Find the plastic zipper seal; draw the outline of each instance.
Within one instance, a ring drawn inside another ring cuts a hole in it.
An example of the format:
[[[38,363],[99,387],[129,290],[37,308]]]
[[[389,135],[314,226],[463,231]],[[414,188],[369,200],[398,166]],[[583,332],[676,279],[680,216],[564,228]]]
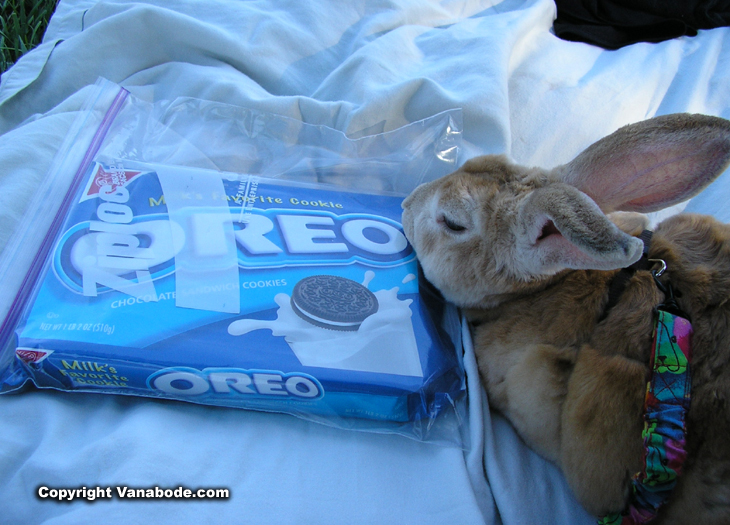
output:
[[[12,293],[12,281],[20,281],[15,295],[9,306],[0,304],[0,314],[3,318],[0,328],[0,372],[5,372],[0,378],[0,392],[15,390],[25,383],[27,377],[12,377],[20,372],[7,361],[13,359],[12,345],[13,333],[43,268],[48,254],[55,243],[58,232],[89,167],[104,141],[109,130],[129,95],[129,91],[101,78],[96,84],[95,91],[74,123],[49,172],[44,185],[37,193],[17,230],[0,258],[0,281],[10,285],[10,297]],[[24,247],[32,232],[46,229],[46,233],[35,253]],[[63,191],[64,186],[68,187],[54,214],[55,203],[52,196]],[[24,276],[18,276],[16,268],[29,268]],[[53,216],[50,224],[44,228],[43,217]],[[64,174],[74,174],[70,181],[64,181]],[[94,119],[100,115],[101,119],[95,128]],[[81,162],[76,161],[81,152]],[[94,131],[89,140],[90,130]]]

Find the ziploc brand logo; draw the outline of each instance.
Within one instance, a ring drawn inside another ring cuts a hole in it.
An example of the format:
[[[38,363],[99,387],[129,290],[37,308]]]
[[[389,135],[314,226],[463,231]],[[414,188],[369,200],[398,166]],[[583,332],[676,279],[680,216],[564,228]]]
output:
[[[151,281],[173,274],[174,270],[175,245],[184,240],[185,234],[163,214],[154,214],[132,221],[128,224],[111,224],[100,221],[86,221],[73,226],[62,236],[54,254],[53,269],[58,279],[73,292],[95,297],[98,292],[117,290],[136,297],[150,296],[156,294]]]
[[[159,370],[147,379],[147,387],[170,395],[190,397],[212,395],[250,396],[260,398],[293,398],[307,400],[321,399],[324,395],[324,390],[320,382],[311,375],[300,373],[285,374],[279,371],[257,370],[249,370],[234,368],[207,368],[201,371],[187,367],[175,367]]]
[[[210,265],[206,254],[219,254],[228,250],[225,236],[210,235],[232,224],[238,267],[250,269],[294,266],[347,265],[355,262],[374,267],[393,267],[412,261],[416,257],[398,223],[385,217],[362,213],[337,215],[326,211],[279,209],[251,209],[242,215],[240,207],[223,210],[190,207],[184,221],[171,221],[165,213],[135,216],[131,207],[126,204],[129,195],[126,188],[120,187],[112,191],[107,187],[101,191],[96,220],[79,223],[72,227],[62,236],[54,254],[53,269],[59,280],[72,291],[87,296],[114,290],[152,301],[157,300],[153,281],[175,273],[175,257],[184,249],[199,269]]]

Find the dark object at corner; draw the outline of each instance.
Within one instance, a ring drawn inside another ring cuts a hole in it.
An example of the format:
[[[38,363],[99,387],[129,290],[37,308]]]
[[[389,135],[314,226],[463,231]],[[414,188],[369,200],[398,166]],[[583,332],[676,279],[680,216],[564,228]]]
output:
[[[677,2],[662,0],[556,0],[557,16],[553,27],[556,35],[561,39],[588,43],[608,49],[616,49],[639,42],[648,42],[655,43],[683,36],[696,36],[699,30],[726,26],[730,26],[730,0],[694,0]]]

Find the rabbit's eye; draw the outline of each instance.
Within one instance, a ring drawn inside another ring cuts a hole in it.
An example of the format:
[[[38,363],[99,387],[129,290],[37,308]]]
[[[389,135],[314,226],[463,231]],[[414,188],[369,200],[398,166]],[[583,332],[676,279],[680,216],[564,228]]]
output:
[[[457,223],[445,216],[441,216],[441,221],[448,229],[454,232],[463,232],[467,228]]]

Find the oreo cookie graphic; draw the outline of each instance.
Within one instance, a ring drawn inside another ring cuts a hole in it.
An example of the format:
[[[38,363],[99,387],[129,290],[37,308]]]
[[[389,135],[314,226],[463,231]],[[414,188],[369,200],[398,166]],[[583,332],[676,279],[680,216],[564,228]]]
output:
[[[304,320],[314,325],[327,329],[345,331],[356,331],[364,320],[378,311],[379,305],[376,296],[363,285],[347,278],[330,275],[314,275],[301,280],[295,285],[291,298],[291,306],[295,313]]]

